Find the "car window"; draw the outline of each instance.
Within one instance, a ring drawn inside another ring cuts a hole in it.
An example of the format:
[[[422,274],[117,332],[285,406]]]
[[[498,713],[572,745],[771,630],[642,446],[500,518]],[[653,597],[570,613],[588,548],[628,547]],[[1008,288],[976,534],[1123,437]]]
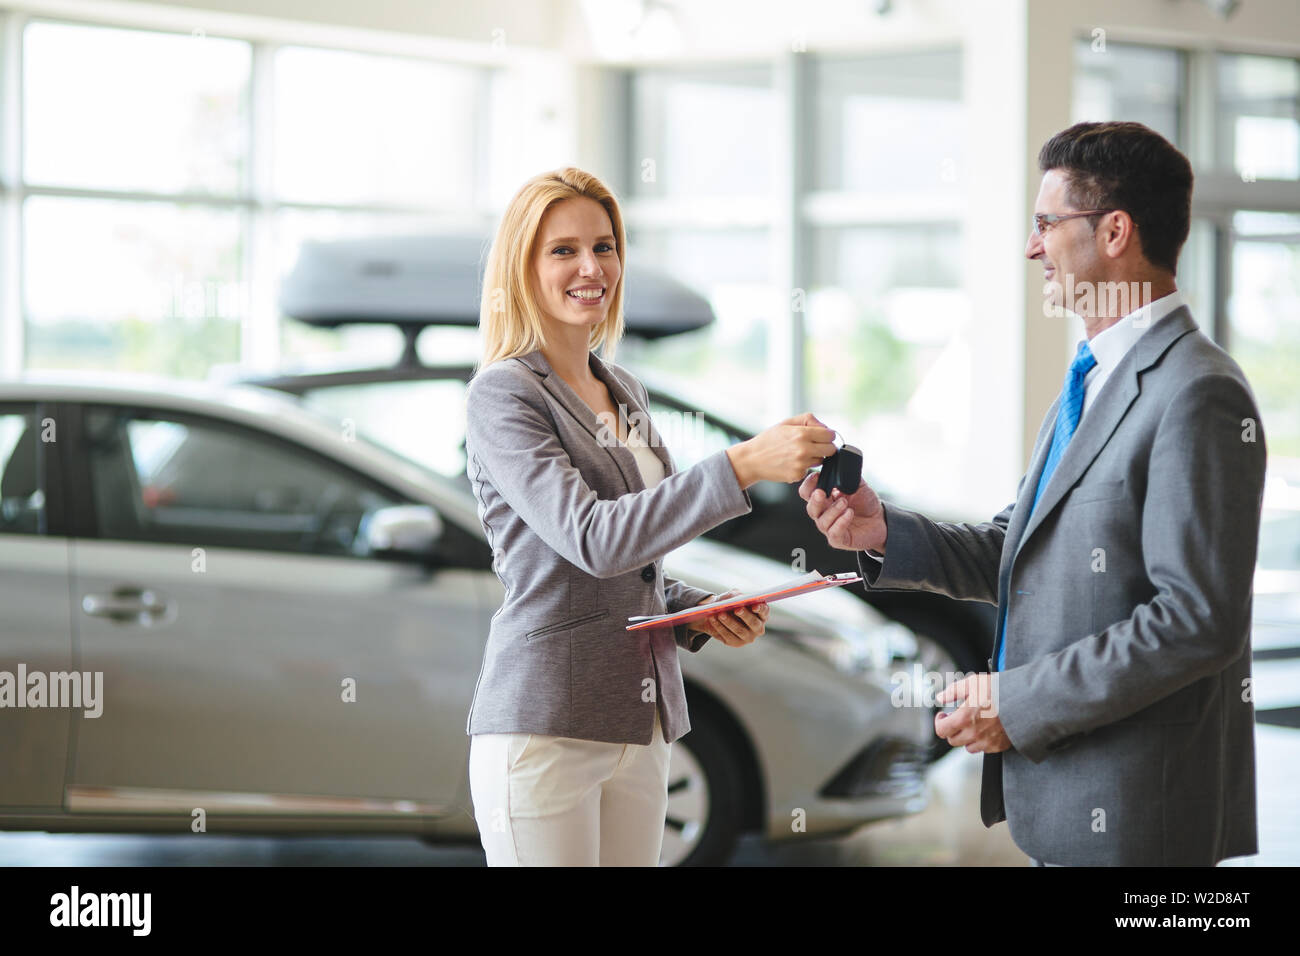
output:
[[[0,534],[41,534],[45,532],[46,511],[44,481],[40,468],[40,446],[41,426],[34,407],[0,406]]]
[[[306,390],[301,397],[307,406],[338,421],[341,427],[352,424],[359,435],[443,476],[458,480],[464,477],[466,466],[465,441],[466,422],[465,405],[466,383],[457,378],[418,381],[388,382],[335,386]]]
[[[97,406],[86,411],[86,436],[98,534],[107,538],[168,543],[275,550],[326,555],[363,555],[367,549],[357,533],[363,519],[378,509],[406,502],[363,477],[310,451],[253,430],[208,419]]]

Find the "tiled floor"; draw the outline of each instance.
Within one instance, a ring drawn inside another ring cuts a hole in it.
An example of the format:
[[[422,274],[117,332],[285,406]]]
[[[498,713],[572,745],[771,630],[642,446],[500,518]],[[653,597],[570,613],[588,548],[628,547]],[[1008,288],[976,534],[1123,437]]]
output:
[[[909,818],[875,824],[839,840],[777,846],[745,845],[736,856],[737,865],[798,865],[1015,866],[1028,865],[1027,857],[1015,846],[1004,823],[986,830],[978,816],[981,757],[961,751],[946,756],[931,774],[931,800],[926,810]],[[1261,851],[1258,855],[1224,861],[1223,866],[1300,866],[1300,729],[1259,724],[1256,729],[1259,836]]]
[[[483,855],[476,847],[430,848],[413,839],[402,837],[359,838],[135,836],[67,835],[0,833],[0,865],[134,866],[237,865],[382,865],[481,866]],[[753,838],[743,841],[732,863],[741,866],[855,865],[954,866],[968,865],[1027,866],[1027,857],[1013,844],[1005,823],[987,830],[979,820],[978,804],[981,758],[962,751],[949,754],[932,770],[929,802],[927,809],[913,817],[870,825],[847,837],[769,844]],[[1228,862],[1223,865],[1300,865],[1300,728],[1257,726],[1258,789],[1261,854]]]
[[[0,865],[132,866],[237,865],[345,865],[482,866],[484,856],[476,846],[431,848],[409,837],[316,838],[310,837],[140,836],[22,833],[0,833]],[[979,820],[978,805],[982,757],[959,750],[946,755],[930,772],[928,808],[912,817],[869,825],[844,838],[792,840],[775,845],[752,837],[743,841],[732,862],[740,866],[854,865],[931,866],[1026,866],[1029,860],[1014,844],[1004,823],[987,830]],[[1300,701],[1300,648],[1274,648],[1255,662],[1256,745],[1260,854],[1226,861],[1223,866],[1300,865]]]

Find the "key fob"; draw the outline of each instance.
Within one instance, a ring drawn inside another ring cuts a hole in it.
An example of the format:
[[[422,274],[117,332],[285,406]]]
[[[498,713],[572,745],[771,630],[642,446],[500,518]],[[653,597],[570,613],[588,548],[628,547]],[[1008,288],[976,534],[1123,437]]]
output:
[[[824,459],[817,487],[829,497],[833,488],[839,488],[843,494],[850,495],[857,491],[860,484],[863,458],[861,451],[855,446],[844,444],[832,455]]]

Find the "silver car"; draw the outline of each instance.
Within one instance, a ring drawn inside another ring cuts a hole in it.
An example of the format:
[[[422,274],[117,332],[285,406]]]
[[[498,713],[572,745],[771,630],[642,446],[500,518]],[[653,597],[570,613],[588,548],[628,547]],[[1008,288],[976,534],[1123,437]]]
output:
[[[491,617],[502,596],[468,489],[370,442],[350,428],[265,389],[132,379],[28,377],[0,389],[0,829],[46,831],[409,833],[433,842],[477,839],[468,793],[466,717]],[[925,801],[922,750],[932,730],[924,707],[898,706],[892,679],[911,666],[911,633],[844,593],[823,592],[773,606],[767,635],[745,650],[715,648],[681,656],[694,730],[674,747],[663,863],[721,863],[745,831],[778,838],[833,834],[921,809]],[[713,542],[697,541],[668,557],[670,574],[712,590],[766,585],[792,576],[791,568]]]

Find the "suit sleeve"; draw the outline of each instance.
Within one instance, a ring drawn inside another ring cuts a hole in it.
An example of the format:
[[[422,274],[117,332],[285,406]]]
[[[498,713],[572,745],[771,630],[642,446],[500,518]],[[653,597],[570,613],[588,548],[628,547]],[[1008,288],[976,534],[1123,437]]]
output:
[[[487,368],[472,380],[467,396],[467,454],[513,511],[553,550],[586,573],[605,579],[641,568],[724,521],[750,511],[749,495],[741,488],[725,451],[720,451],[684,471],[667,476],[652,489],[602,500],[586,482],[559,440],[539,386],[512,370],[498,365]]]
[[[1038,763],[1066,739],[1120,720],[1205,677],[1219,672],[1241,656],[1247,639],[1267,453],[1254,400],[1245,384],[1225,374],[1194,378],[1169,402],[1150,449],[1141,538],[1145,572],[1157,593],[1126,619],[1055,652],[998,675],[997,704],[1003,726],[1015,749]],[[1246,420],[1255,422],[1256,433],[1247,439]]]
[[[996,603],[998,599],[998,577],[1003,541],[1014,505],[1009,505],[990,521],[979,524],[936,522],[912,511],[881,503],[888,531],[883,561],[862,552],[858,553],[859,568],[866,586],[879,589],[928,590],[959,599]]]
[[[706,598],[712,596],[712,592],[690,586],[678,580],[664,575],[666,608],[670,614],[699,604]],[[688,634],[688,625],[683,624],[675,627],[675,638],[678,645],[692,652],[698,652],[710,639],[712,635],[697,632]]]

